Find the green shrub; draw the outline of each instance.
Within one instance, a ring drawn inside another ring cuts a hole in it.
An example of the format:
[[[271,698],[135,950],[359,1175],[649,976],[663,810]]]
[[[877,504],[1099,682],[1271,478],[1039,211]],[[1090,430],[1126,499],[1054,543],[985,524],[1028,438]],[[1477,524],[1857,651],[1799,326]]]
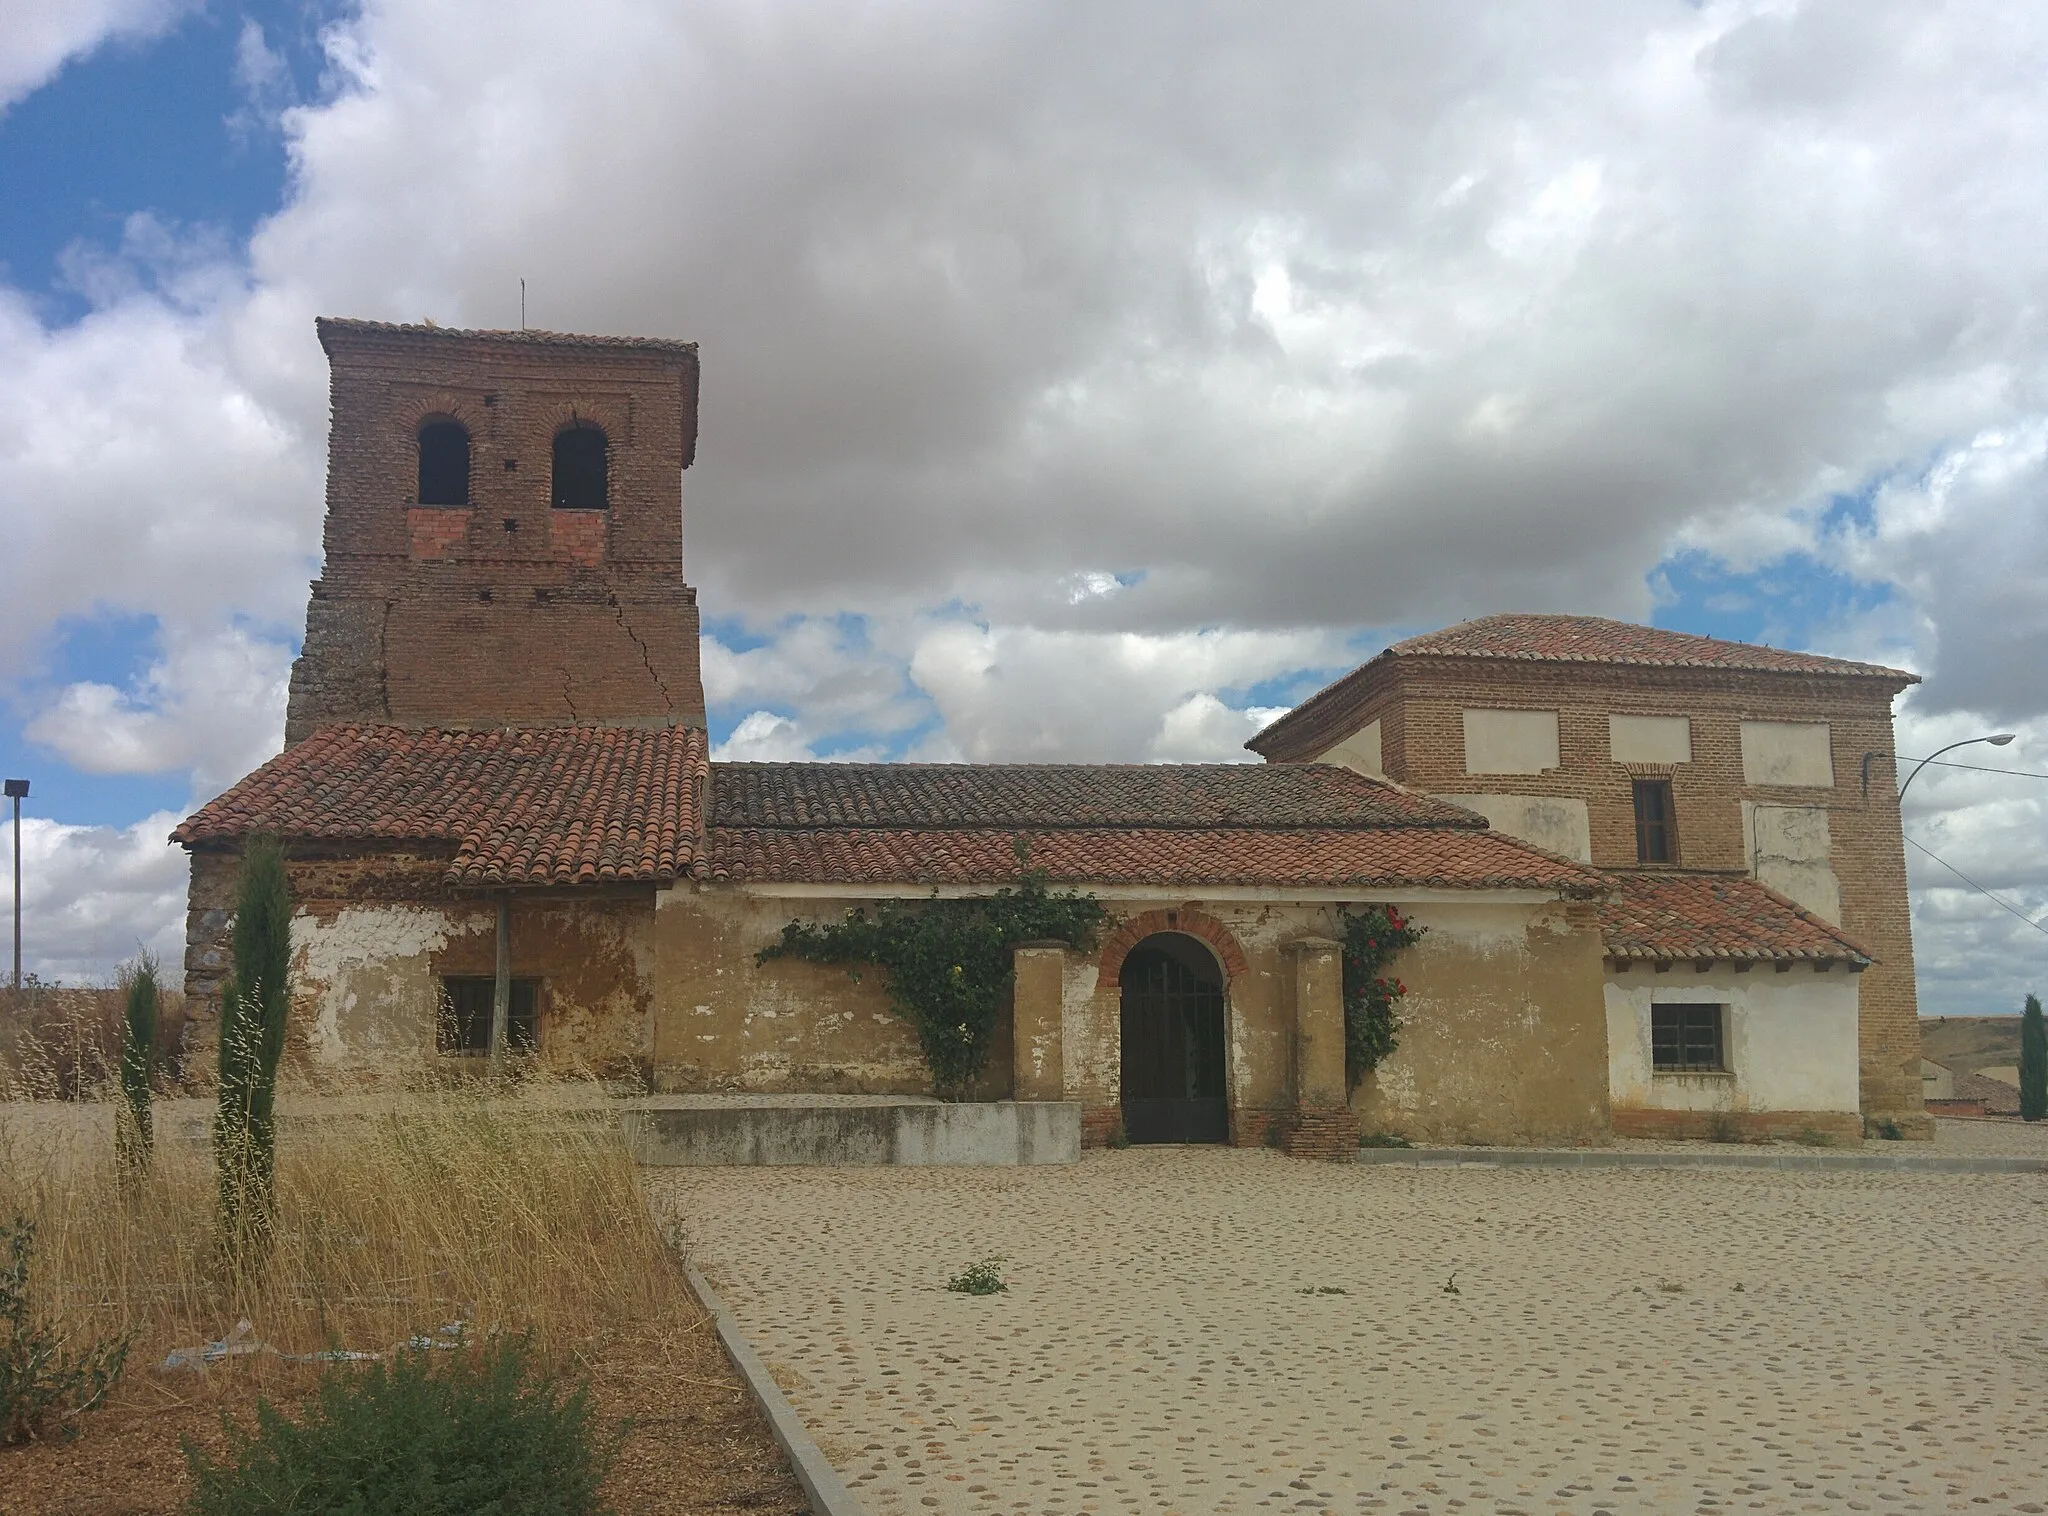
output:
[[[1397,1006],[1407,992],[1406,984],[1386,972],[1396,957],[1423,937],[1426,929],[1411,925],[1394,906],[1370,905],[1357,912],[1340,911],[1340,926],[1343,934],[1342,993],[1345,1016],[1346,1059],[1348,1087],[1353,1089],[1397,1048],[1401,1023]]]
[[[1032,941],[1055,940],[1080,949],[1093,942],[1107,912],[1093,895],[1048,891],[1045,872],[1029,868],[1027,848],[1019,840],[1020,885],[982,897],[882,902],[872,913],[856,907],[839,923],[820,924],[800,919],[786,924],[779,941],[755,955],[761,965],[784,957],[847,966],[857,980],[862,965],[884,969],[891,1008],[914,1027],[937,1095],[961,1100],[986,1065],[1005,993],[1011,986],[1014,947]]]
[[[2022,1021],[2019,1069],[2020,1113],[2024,1120],[2032,1122],[2048,1118],[2048,1028],[2044,1028],[2043,1010],[2039,998],[2030,993],[2025,999]]]
[[[149,1168],[153,1139],[151,1099],[151,1081],[155,1050],[159,992],[159,967],[153,955],[144,951],[124,976],[126,983],[123,1042],[120,1066],[121,1109],[117,1112],[117,1149],[124,1169],[134,1173]]]
[[[29,1270],[35,1231],[34,1223],[19,1215],[4,1231],[10,1256],[0,1271],[0,1375],[0,1446],[33,1440],[54,1426],[68,1432],[75,1416],[98,1409],[121,1376],[133,1336],[128,1334],[92,1343],[81,1355],[70,1355],[56,1332],[32,1320],[29,1308]]]
[[[219,1188],[222,1249],[231,1267],[239,1270],[257,1264],[267,1250],[275,1208],[275,1083],[286,1034],[292,903],[282,851],[275,839],[257,834],[246,842],[232,941],[233,974],[222,992],[219,1037],[219,1094],[214,1139]]]
[[[1008,1284],[1002,1277],[1001,1266],[1006,1260],[998,1255],[972,1264],[947,1282],[946,1289],[951,1292],[982,1296],[1007,1292]]]
[[[496,1516],[585,1516],[599,1510],[598,1489],[618,1449],[620,1432],[600,1433],[582,1385],[570,1390],[558,1377],[534,1366],[525,1339],[505,1338],[480,1350],[438,1355],[428,1350],[403,1352],[388,1365],[334,1366],[324,1375],[315,1398],[296,1421],[262,1400],[253,1433],[230,1423],[227,1461],[217,1464],[188,1442],[185,1453],[197,1484],[186,1508],[192,1516],[449,1516],[487,1511]]]

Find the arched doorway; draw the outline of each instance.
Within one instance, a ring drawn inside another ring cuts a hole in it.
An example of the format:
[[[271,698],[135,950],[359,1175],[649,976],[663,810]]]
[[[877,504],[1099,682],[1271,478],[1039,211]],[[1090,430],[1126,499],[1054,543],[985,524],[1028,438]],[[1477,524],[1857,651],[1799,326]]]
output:
[[[1149,935],[1129,951],[1121,966],[1121,1104],[1126,1137],[1133,1143],[1218,1143],[1228,1141],[1223,977],[1211,952],[1198,940],[1176,931]]]

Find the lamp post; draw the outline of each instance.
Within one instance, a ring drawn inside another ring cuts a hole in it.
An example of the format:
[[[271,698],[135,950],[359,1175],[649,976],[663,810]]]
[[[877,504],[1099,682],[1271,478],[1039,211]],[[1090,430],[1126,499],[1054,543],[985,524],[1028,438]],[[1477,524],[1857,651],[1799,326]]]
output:
[[[1917,762],[1914,768],[1899,786],[1898,795],[1901,802],[1907,789],[1923,768],[1944,754],[1961,747],[1982,743],[2001,747],[2013,743],[2016,734],[2007,732],[1966,739],[1947,745]],[[1889,755],[1868,751],[1862,758],[1862,784],[1864,793],[1867,798],[1870,759]]]
[[[12,802],[14,845],[13,891],[13,941],[12,986],[14,994],[18,997],[21,987],[21,801],[29,794],[30,785],[27,779],[8,778],[4,782],[4,796]]]

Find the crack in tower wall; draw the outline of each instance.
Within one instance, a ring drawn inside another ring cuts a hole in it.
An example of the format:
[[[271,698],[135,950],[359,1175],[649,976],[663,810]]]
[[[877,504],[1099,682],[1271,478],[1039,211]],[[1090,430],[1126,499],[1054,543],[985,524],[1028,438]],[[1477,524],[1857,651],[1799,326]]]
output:
[[[303,651],[292,673],[287,742],[336,721],[456,725],[625,721],[704,722],[695,595],[682,578],[681,475],[694,453],[697,375],[695,351],[681,344],[536,343],[513,335],[413,331],[323,320],[320,331],[331,362],[332,408],[323,577],[313,586]],[[608,499],[602,529],[594,534],[580,509],[556,521],[551,501],[553,438],[569,418],[606,434]],[[450,419],[469,430],[471,467],[465,506],[421,507],[416,502],[420,427]]]

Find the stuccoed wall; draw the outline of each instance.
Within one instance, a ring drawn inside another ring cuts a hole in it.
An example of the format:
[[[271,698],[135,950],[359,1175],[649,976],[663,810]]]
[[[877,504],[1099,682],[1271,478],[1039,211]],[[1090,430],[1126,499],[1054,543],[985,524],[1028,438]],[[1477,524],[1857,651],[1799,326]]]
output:
[[[1352,1094],[1362,1131],[1393,1133],[1420,1142],[1553,1143],[1603,1137],[1610,1131],[1605,1015],[1601,999],[1602,949],[1591,907],[1554,901],[1540,904],[1418,903],[1405,909],[1429,933],[1393,967],[1408,987],[1399,1046]]]
[[[1795,1136],[1813,1112],[1855,1117],[1859,1104],[1858,994],[1860,978],[1837,965],[1824,975],[1801,963],[1780,974],[1764,963],[1743,974],[1724,964],[1703,975],[1684,964],[1663,975],[1644,965],[1606,977],[1610,1094],[1618,1126],[1628,1130],[1641,1110],[1780,1117],[1773,1126]],[[1652,1068],[1651,1007],[1656,1003],[1717,1003],[1728,1007],[1724,1028],[1728,1074],[1657,1074]],[[1843,1123],[1819,1123],[1823,1130]]]
[[[681,884],[658,893],[653,935],[655,994],[652,1035],[655,1085],[665,1091],[798,1091],[877,1094],[928,1094],[931,1086],[912,1028],[890,1009],[880,973],[867,971],[856,981],[845,968],[786,959],[757,967],[754,955],[777,940],[791,919],[837,921],[856,902],[841,899],[804,901],[760,895],[736,886]],[[1007,1043],[990,1057],[990,1075],[1004,1087],[976,1091],[977,1098],[1000,1099],[1008,1095],[1009,1049]]]
[[[1606,1036],[1598,932],[1586,907],[1532,899],[1487,903],[1443,895],[1401,903],[1430,933],[1395,966],[1409,987],[1402,1047],[1352,1098],[1366,1127],[1434,1140],[1537,1141],[1603,1134],[1608,1130]],[[783,960],[756,967],[754,957],[791,919],[836,920],[856,902],[852,899],[755,893],[739,886],[680,886],[660,893],[654,928],[654,1080],[661,1089],[921,1093],[930,1087],[910,1029],[892,1013],[876,974],[855,982],[843,968]],[[1062,977],[1060,1094],[1083,1105],[1090,1140],[1101,1141],[1114,1128],[1120,1081],[1120,987],[1112,980],[1116,927],[1132,917],[1175,928],[1241,959],[1227,986],[1226,1054],[1233,1141],[1256,1145],[1294,1104],[1292,976],[1285,945],[1304,936],[1337,936],[1341,931],[1337,902],[1136,896],[1104,894],[1112,916],[1102,949],[1065,955]],[[977,1098],[1007,1098],[1013,1068],[1007,1020]]]

